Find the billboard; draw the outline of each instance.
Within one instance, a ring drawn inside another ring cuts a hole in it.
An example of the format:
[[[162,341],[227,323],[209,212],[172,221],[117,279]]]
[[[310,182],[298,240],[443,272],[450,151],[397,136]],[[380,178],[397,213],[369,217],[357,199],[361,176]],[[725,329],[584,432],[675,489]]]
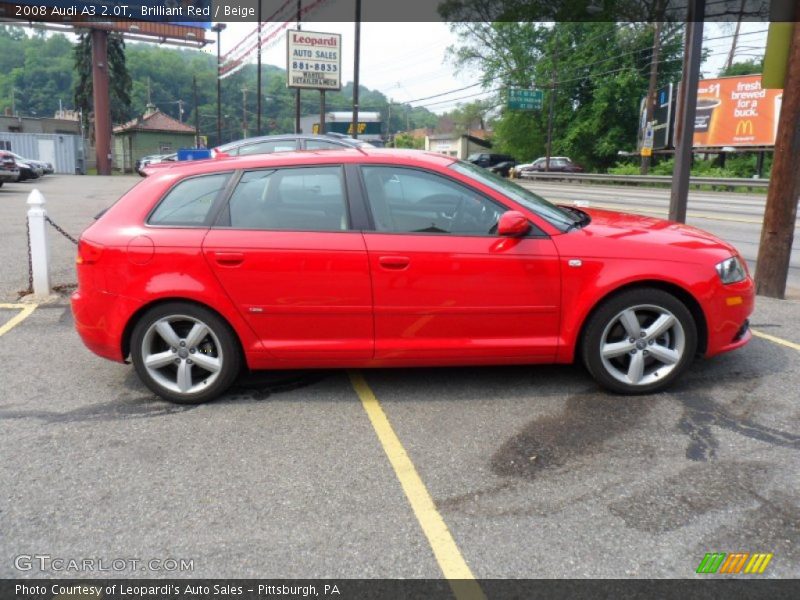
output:
[[[298,88],[328,90],[341,90],[341,35],[337,34],[292,30],[287,30],[287,88]]]
[[[202,45],[206,43],[206,30],[210,28],[210,23],[213,6],[211,0],[140,0],[133,2],[122,2],[118,0],[18,0],[14,2],[0,1],[0,19],[45,23],[55,25],[54,29],[61,31],[69,27],[98,29],[125,34],[132,39],[158,38],[162,41],[175,40],[184,45]]]
[[[761,88],[761,75],[745,76],[703,80],[699,81],[693,141],[693,147],[721,147],[774,146],[778,122],[783,95],[783,90]]]

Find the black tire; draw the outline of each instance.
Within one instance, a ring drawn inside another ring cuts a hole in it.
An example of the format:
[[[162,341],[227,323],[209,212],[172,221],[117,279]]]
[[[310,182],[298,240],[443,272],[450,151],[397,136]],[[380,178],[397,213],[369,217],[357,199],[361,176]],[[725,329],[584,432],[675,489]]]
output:
[[[240,349],[236,335],[228,323],[211,311],[195,304],[180,302],[171,302],[153,307],[142,315],[134,326],[131,337],[131,358],[138,375],[145,385],[156,394],[168,401],[181,404],[199,404],[213,400],[227,390],[240,373],[243,363]],[[196,335],[189,335],[198,324],[206,327],[207,333],[203,334],[203,329],[198,327]]]
[[[664,389],[682,375],[694,359],[697,347],[697,326],[691,313],[683,302],[668,292],[654,288],[639,288],[621,292],[606,300],[596,309],[587,322],[581,341],[581,355],[587,370],[601,386],[616,393],[632,395],[653,393]],[[671,322],[675,324],[659,335],[654,335]]]

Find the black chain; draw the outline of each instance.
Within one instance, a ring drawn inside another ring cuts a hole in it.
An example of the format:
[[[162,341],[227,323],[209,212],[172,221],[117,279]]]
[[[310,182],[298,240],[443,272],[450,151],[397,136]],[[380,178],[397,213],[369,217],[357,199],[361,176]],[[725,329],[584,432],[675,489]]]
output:
[[[78,240],[73,237],[64,230],[53,221],[51,220],[49,216],[45,215],[45,219],[47,223],[48,223],[60,233],[74,244],[78,245]],[[29,245],[30,248],[30,242]]]
[[[25,221],[26,221],[27,248],[28,268],[28,286],[27,290],[22,291],[23,294],[28,294],[33,293],[33,284],[32,261],[31,249],[30,234],[30,223],[28,218],[26,217]]]

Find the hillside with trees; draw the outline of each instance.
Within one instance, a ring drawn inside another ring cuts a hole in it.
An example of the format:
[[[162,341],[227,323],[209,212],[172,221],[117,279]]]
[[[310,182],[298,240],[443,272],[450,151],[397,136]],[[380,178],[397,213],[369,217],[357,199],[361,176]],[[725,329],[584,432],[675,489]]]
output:
[[[118,102],[114,109],[114,122],[122,122],[144,112],[148,99],[166,113],[191,124],[195,123],[195,108],[193,102],[193,77],[197,79],[199,121],[201,134],[208,136],[210,144],[216,145],[216,54],[197,50],[172,48],[142,43],[126,43],[123,48],[130,81],[130,106]],[[66,109],[75,109],[75,93],[80,81],[81,63],[75,64],[75,42],[67,36],[13,26],[0,26],[0,112],[14,107],[18,114],[28,116],[53,116],[60,106]],[[248,135],[256,132],[256,66],[249,65],[222,82],[222,142],[243,137],[243,86],[250,91],[246,95],[246,118]],[[287,89],[285,70],[271,65],[263,65],[262,76],[263,101],[262,128],[264,134],[291,132],[294,126],[294,90]],[[385,122],[391,112],[390,131],[395,132],[409,128],[434,127],[438,117],[426,109],[389,102],[385,94],[360,86],[361,111],[381,111]],[[351,110],[352,83],[348,82],[340,92],[327,92],[326,99],[327,110]],[[302,114],[317,114],[319,110],[319,94],[313,90],[301,93]],[[184,112],[179,115],[181,104]]]

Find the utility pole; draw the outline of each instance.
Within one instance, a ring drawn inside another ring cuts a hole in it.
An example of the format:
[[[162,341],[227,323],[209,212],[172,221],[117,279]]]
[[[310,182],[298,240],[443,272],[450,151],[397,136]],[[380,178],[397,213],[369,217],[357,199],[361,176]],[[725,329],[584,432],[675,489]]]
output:
[[[775,298],[784,298],[791,254],[800,190],[800,123],[800,94],[785,91],[800,89],[800,13],[800,4],[796,9],[785,80],[783,98],[774,150],[774,157],[759,247],[755,280],[757,294]]]
[[[12,116],[16,116],[16,110],[15,95],[16,89],[12,84],[11,91],[12,111]]]
[[[183,123],[182,122],[182,119],[184,112],[183,106],[184,102],[181,98],[177,102],[179,109],[179,122]]]
[[[199,111],[197,89],[197,79],[195,74],[193,77],[193,100],[195,111],[195,148],[200,148],[200,140],[199,117]]]
[[[660,52],[660,36],[662,23],[658,19],[654,24],[654,35],[648,88],[648,92],[646,100],[645,117],[646,131],[653,119],[654,108],[658,74],[658,64]],[[642,154],[640,172],[643,176],[648,173],[651,161],[651,156]],[[657,12],[657,19],[661,13]]]
[[[387,127],[387,140],[391,140],[391,117],[392,101],[390,97],[388,104]]]
[[[558,50],[558,37],[555,29],[557,23],[554,27],[554,45],[552,65],[552,71],[551,90],[549,102],[549,108],[547,132],[545,170],[548,173],[550,169],[550,162],[552,146],[553,115],[554,111],[554,104],[557,87],[557,72]]]
[[[354,54],[354,78],[353,101],[352,130],[352,136],[354,139],[358,138],[359,110],[359,80],[360,58],[360,36],[361,14],[361,0],[355,0],[355,31]]]
[[[736,47],[737,47],[744,7],[746,0],[741,0],[740,8],[739,13],[736,24],[731,47],[726,63],[726,70],[731,68],[735,55]]]
[[[258,0],[257,13],[258,26],[257,29],[257,81],[257,106],[256,135],[260,136],[262,133],[262,55],[261,51],[262,19],[262,0]]]
[[[98,29],[92,29],[91,35],[93,97],[97,175],[111,175],[111,116],[109,92],[108,43],[108,32]]]
[[[320,113],[319,134],[323,136],[326,132],[326,116],[325,114],[326,110],[325,93],[325,89],[320,89]]]
[[[216,145],[218,146],[222,144],[222,122],[221,99],[221,81],[220,77],[221,57],[221,33],[227,26],[223,23],[216,23],[211,29],[217,33],[217,79],[216,83],[217,101],[217,136]]]
[[[248,136],[247,122],[246,99],[246,95],[248,91],[246,85],[243,85],[241,89],[242,94],[243,98],[242,111],[242,120],[243,138],[247,138]]]
[[[684,223],[686,218],[689,185],[692,157],[694,124],[697,100],[697,91],[701,59],[705,0],[689,0],[686,28],[684,63],[681,83],[679,104],[675,124],[675,164],[672,180],[668,218],[673,221]]]
[[[301,133],[301,128],[300,122],[301,114],[301,93],[300,88],[295,88],[295,133]],[[301,25],[302,11],[302,0],[297,0],[296,19],[298,32],[302,29]]]

